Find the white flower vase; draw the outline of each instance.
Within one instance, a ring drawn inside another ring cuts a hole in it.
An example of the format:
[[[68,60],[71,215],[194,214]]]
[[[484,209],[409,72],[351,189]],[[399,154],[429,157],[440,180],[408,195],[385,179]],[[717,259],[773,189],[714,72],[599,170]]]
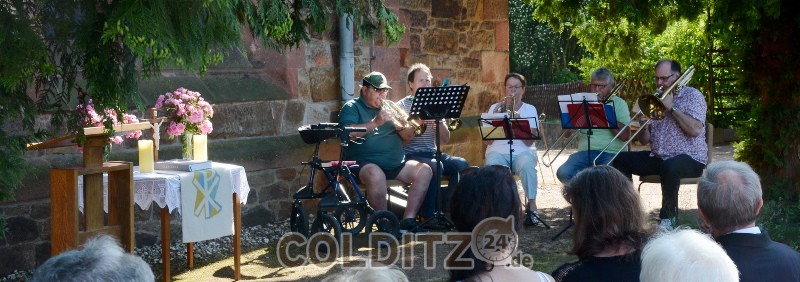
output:
[[[190,133],[185,133],[181,135],[180,136],[182,159],[185,160],[192,160],[193,158],[193,138],[194,134]]]

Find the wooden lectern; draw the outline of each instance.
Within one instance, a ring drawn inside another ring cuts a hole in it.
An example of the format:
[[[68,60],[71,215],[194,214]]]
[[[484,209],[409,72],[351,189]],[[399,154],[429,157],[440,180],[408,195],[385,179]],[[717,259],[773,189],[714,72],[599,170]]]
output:
[[[103,148],[109,142],[104,127],[83,128],[86,141],[83,150],[83,167],[57,168],[51,169],[51,256],[76,248],[86,240],[100,233],[112,235],[118,239],[125,250],[132,253],[134,249],[133,206],[133,165],[129,162],[103,162]],[[70,146],[74,145],[75,133],[43,142],[29,145],[27,150],[34,150]],[[138,130],[151,129],[148,122],[124,124],[113,127],[116,133]],[[80,220],[78,197],[78,178],[83,176],[84,191],[83,220]],[[103,173],[108,173],[108,209],[107,218],[104,214]]]

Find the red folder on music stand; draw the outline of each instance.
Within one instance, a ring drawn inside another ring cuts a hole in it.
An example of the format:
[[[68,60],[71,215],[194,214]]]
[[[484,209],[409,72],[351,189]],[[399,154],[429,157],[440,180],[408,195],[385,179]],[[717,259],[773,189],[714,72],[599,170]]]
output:
[[[588,128],[587,119],[592,128],[610,128],[615,126],[610,125],[606,113],[604,104],[569,104],[567,107],[570,119],[570,124],[575,128]],[[586,116],[588,112],[589,117]]]

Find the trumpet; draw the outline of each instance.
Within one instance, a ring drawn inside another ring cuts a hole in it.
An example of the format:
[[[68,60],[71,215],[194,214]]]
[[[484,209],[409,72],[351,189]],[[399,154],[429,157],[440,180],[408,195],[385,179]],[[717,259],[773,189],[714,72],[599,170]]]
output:
[[[388,111],[392,116],[392,120],[396,125],[411,126],[414,128],[414,136],[420,136],[427,130],[427,125],[417,115],[409,116],[405,111],[392,101],[383,100],[382,104],[382,108]]]
[[[447,118],[449,119],[444,119],[446,126],[447,124],[447,128],[449,131],[453,131],[456,130],[460,128],[462,124],[462,121],[458,118]]]
[[[542,156],[543,164],[544,166],[549,167],[553,164],[558,157],[579,135],[576,129],[567,129],[562,131],[560,135],[552,145],[546,150]],[[622,80],[616,84],[607,97],[601,101],[602,104],[606,104],[615,96],[617,96],[619,92],[622,88],[624,86],[625,80]],[[561,148],[554,157],[549,157],[549,152],[557,147],[560,141],[568,135],[569,132],[571,135],[570,139],[563,144]],[[548,161],[545,161],[545,157],[549,159]]]
[[[499,106],[495,108],[495,113],[508,113],[510,118],[515,118],[519,117],[519,116],[516,110],[516,102],[515,95],[509,95],[498,101]],[[507,98],[512,98],[510,108],[507,102],[506,101]]]
[[[642,115],[648,118],[629,138],[620,148],[625,148],[645,127],[652,120],[661,120],[665,118],[667,110],[662,101],[666,97],[671,94],[676,93],[691,80],[695,69],[694,66],[690,66],[685,71],[676,81],[665,90],[659,88],[654,94],[642,95],[637,100],[640,110],[632,117],[630,122],[619,130],[619,131],[614,137],[604,148],[592,162],[596,164],[597,159],[620,137],[624,130],[628,130],[633,122]],[[619,149],[606,165],[609,165],[618,156],[622,149]]]

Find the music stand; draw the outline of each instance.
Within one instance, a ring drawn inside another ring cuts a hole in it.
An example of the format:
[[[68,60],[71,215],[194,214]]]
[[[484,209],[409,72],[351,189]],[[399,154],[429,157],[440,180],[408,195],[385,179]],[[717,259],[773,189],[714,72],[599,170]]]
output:
[[[483,114],[479,120],[481,126],[479,126],[481,132],[481,136],[484,141],[489,140],[508,140],[509,152],[509,168],[513,175],[514,172],[513,167],[513,139],[524,140],[536,140],[541,139],[538,128],[538,124],[537,117],[519,118],[512,118],[506,113],[500,113],[502,117],[494,116],[497,114]],[[537,215],[533,214],[547,229],[552,228]],[[531,130],[532,126],[537,129],[535,133]]]
[[[613,129],[617,128],[617,124],[615,112],[612,105],[606,105],[598,101],[596,93],[578,93],[570,95],[563,95],[559,96],[559,101],[561,112],[562,127],[564,130],[573,129],[578,130],[587,129],[587,160],[591,163],[591,156],[588,152],[591,148],[591,137],[593,129]],[[572,209],[570,211],[569,224],[551,239],[554,241],[570,228],[574,225]]]
[[[417,116],[423,120],[435,120],[436,166],[435,174],[437,187],[441,187],[441,150],[439,133],[441,121],[447,118],[460,118],[470,86],[464,85],[457,86],[425,87],[417,89],[414,100],[409,110],[409,116]],[[436,198],[434,215],[420,224],[424,226],[430,222],[437,221],[439,225],[443,226],[449,231],[454,227],[454,223],[447,218],[441,209],[438,197]]]

